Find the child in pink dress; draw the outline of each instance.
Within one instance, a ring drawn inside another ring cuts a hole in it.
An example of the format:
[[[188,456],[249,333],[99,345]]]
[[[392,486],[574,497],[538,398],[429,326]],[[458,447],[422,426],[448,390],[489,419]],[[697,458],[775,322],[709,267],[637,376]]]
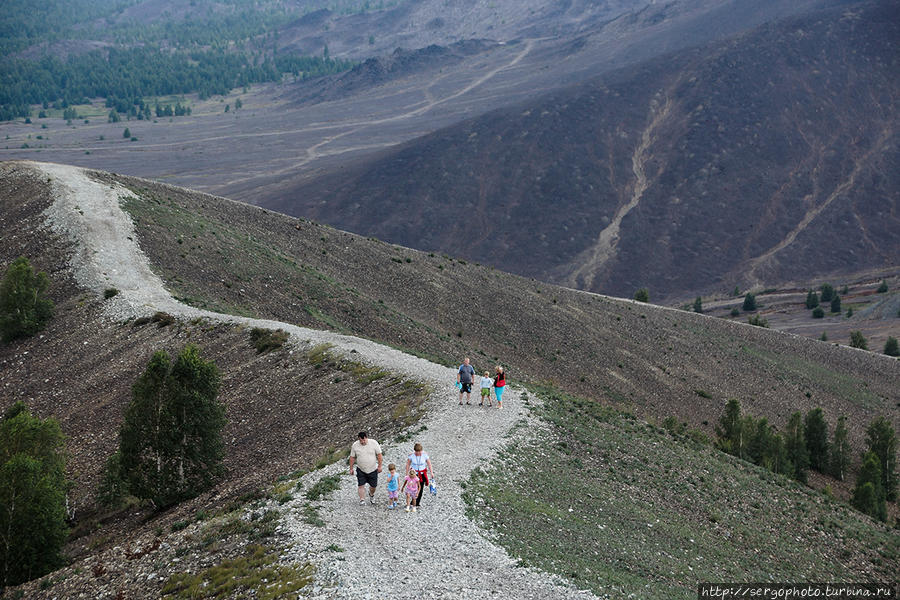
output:
[[[419,477],[415,470],[411,466],[404,481],[401,491],[405,491],[406,506],[405,511],[410,513],[410,506],[412,501],[417,497],[419,484]],[[416,506],[412,506],[412,511],[416,513]]]

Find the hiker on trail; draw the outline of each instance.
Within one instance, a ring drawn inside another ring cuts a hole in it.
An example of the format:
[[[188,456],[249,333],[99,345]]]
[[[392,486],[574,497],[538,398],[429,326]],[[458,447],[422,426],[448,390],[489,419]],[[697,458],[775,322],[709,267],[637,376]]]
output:
[[[365,485],[369,484],[369,499],[371,504],[375,504],[375,493],[377,485],[378,475],[382,470],[383,455],[380,446],[376,440],[368,438],[367,432],[361,431],[358,435],[358,440],[353,443],[351,447],[349,460],[350,474],[354,474],[354,464],[357,463],[356,472],[360,505],[365,504]]]
[[[426,486],[433,485],[434,476],[432,463],[428,454],[423,451],[423,446],[419,443],[414,444],[414,452],[408,456],[406,468],[407,472],[411,469],[416,473],[421,484],[415,497],[414,506],[419,506],[423,492]]]
[[[506,385],[506,375],[503,367],[499,365],[495,366],[494,388],[495,394],[498,404],[498,409],[503,409],[502,400],[502,395]]]
[[[462,405],[463,394],[466,393],[466,404],[470,404],[471,387],[474,381],[475,372],[474,368],[470,365],[470,359],[466,357],[462,365],[459,367],[457,375],[457,380],[461,385],[459,395],[459,404]]]
[[[407,470],[407,475],[404,481],[402,489],[405,493],[405,498],[406,504],[405,511],[410,513],[410,509],[415,513],[417,509],[415,502],[415,498],[417,494],[421,494],[422,485],[420,485],[419,478],[415,470],[410,467]]]
[[[489,400],[488,401],[488,407],[492,406],[491,399],[491,387],[493,386],[494,382],[490,375],[488,371],[485,371],[481,380],[481,401],[479,402],[479,406],[484,406],[485,399]]]
[[[387,489],[389,504],[388,508],[392,509],[396,508],[399,494],[400,482],[400,475],[396,471],[396,467],[394,463],[390,463],[388,466],[389,474],[387,485]]]

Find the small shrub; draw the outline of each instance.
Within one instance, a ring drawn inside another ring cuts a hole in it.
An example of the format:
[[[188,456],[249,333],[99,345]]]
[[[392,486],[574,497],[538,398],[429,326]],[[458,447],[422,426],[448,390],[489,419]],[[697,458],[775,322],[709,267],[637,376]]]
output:
[[[650,297],[649,294],[649,290],[646,288],[640,288],[635,292],[634,297],[635,300],[641,302],[649,302]]]
[[[850,335],[850,346],[856,348],[867,350],[867,342],[861,331],[853,331]]]
[[[732,317],[736,317],[740,315],[740,311],[737,307],[733,307],[730,312],[730,314]]]
[[[43,329],[53,312],[53,302],[44,296],[50,283],[45,272],[35,273],[27,258],[21,256],[10,264],[0,285],[0,336],[4,342],[31,336]]]
[[[887,284],[885,280],[882,280],[880,285],[879,286],[876,291],[878,293],[886,293],[889,289]]]
[[[896,357],[900,356],[900,347],[898,347],[898,342],[897,338],[892,337],[888,337],[884,347],[883,353],[889,356]]]
[[[172,532],[176,532],[185,529],[189,525],[189,521],[185,520],[181,520],[173,523],[172,522],[171,529]]]
[[[769,322],[758,314],[748,317],[748,323],[752,325],[767,328]]]
[[[670,416],[663,420],[662,425],[663,428],[674,435],[680,435],[684,434],[687,428],[687,423],[679,422],[678,419],[672,416]]]
[[[151,322],[155,322],[159,328],[162,328],[175,323],[175,318],[171,314],[160,311],[154,314],[151,319]]]
[[[819,300],[818,295],[815,291],[811,290],[807,293],[806,304],[806,309],[812,309],[816,308],[819,304]]]
[[[745,296],[743,303],[742,308],[744,312],[750,312],[756,310],[757,306],[756,299],[754,294],[748,292]]]
[[[830,309],[831,313],[839,313],[842,311],[841,306],[841,299],[839,295],[835,294],[832,300],[830,305]]]
[[[118,289],[114,288],[107,288],[104,292],[104,299],[109,299],[117,295],[118,295],[119,291]]]
[[[815,318],[823,318],[824,316],[824,310],[819,306],[817,306],[812,312],[812,317]]]
[[[828,340],[827,331],[826,333],[824,330],[819,339],[822,341],[826,341]]]
[[[250,333],[251,341],[259,354],[282,348],[288,339],[288,333],[281,329],[273,331],[265,328],[253,328]]]

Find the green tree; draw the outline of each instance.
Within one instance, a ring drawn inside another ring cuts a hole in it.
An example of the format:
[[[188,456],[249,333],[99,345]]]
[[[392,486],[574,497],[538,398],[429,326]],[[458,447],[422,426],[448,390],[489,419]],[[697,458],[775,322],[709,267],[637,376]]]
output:
[[[819,340],[823,341],[827,341],[828,339],[827,332],[825,331],[824,330],[819,339]]]
[[[693,311],[697,313],[703,313],[702,300],[702,299],[699,295],[695,300],[693,304]]]
[[[877,293],[886,293],[889,289],[887,284],[885,280],[882,280],[881,283],[877,289]]]
[[[123,138],[127,139],[130,138],[131,138],[131,134],[130,129],[126,127],[123,132]]]
[[[822,303],[827,303],[831,301],[835,293],[835,291],[832,285],[828,283],[826,283],[819,287],[821,291],[820,299]]]
[[[798,411],[792,414],[785,429],[785,448],[787,457],[793,465],[794,469],[792,476],[799,481],[803,483],[807,483],[807,473],[809,466],[809,456],[804,434],[803,419],[802,414]]]
[[[884,416],[879,416],[869,426],[866,431],[866,442],[868,451],[873,453],[878,459],[881,472],[881,483],[886,499],[892,501],[897,499],[898,476],[897,471],[897,437],[891,424]]]
[[[742,308],[745,312],[755,311],[757,307],[756,299],[754,294],[748,292],[745,296]]]
[[[896,357],[900,356],[900,346],[898,346],[898,342],[897,338],[891,337],[889,336],[885,343],[883,353],[889,356]]]
[[[740,404],[737,399],[729,399],[726,404],[725,411],[720,419],[718,424],[715,428],[717,439],[716,445],[722,450],[730,454],[737,456],[743,456],[745,443],[743,433],[742,421]]]
[[[0,423],[0,587],[18,584],[41,576],[62,565],[62,548],[67,536],[65,501],[67,485],[65,474],[64,437],[55,418],[41,419],[33,417],[20,400],[8,410]]]
[[[838,420],[834,433],[833,440],[829,450],[829,471],[832,476],[844,482],[844,480],[850,465],[851,449],[848,437],[848,431],[846,425],[846,417],[841,416]]]
[[[806,299],[806,309],[812,309],[819,306],[819,301],[818,294],[813,290],[809,290]]]
[[[646,288],[642,288],[637,290],[634,295],[634,299],[641,302],[649,302],[649,290]]]
[[[166,507],[196,495],[213,484],[223,471],[221,463],[224,453],[221,431],[225,424],[225,407],[217,399],[220,382],[219,372],[214,363],[203,360],[197,346],[188,344],[173,363],[165,351],[156,351],[144,372],[133,386],[132,398],[119,434],[120,469],[130,491],[136,497],[151,499],[157,507]]]
[[[829,448],[828,439],[828,425],[825,420],[822,408],[815,408],[807,413],[804,424],[805,429],[804,431],[809,458],[811,468],[823,473],[827,470],[828,462],[828,452]]]
[[[824,310],[820,307],[822,306],[818,306],[812,310],[812,317],[815,318],[824,318]]]
[[[851,504],[860,511],[882,521],[886,521],[887,514],[884,490],[881,483],[882,475],[878,457],[872,452],[867,452],[864,457],[851,498]]]
[[[830,306],[830,313],[839,313],[842,311],[841,304],[841,298],[839,295],[835,294],[831,301]]]
[[[35,273],[27,258],[21,256],[9,266],[0,285],[0,336],[4,342],[33,335],[42,329],[53,314],[53,302],[44,296],[50,283],[45,272]]]
[[[850,335],[850,346],[856,348],[867,350],[867,342],[861,331],[853,331]]]

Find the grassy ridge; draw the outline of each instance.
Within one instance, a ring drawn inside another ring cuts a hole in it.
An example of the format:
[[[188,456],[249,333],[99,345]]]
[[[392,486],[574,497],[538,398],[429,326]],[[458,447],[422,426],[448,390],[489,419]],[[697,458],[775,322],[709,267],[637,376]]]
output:
[[[542,393],[543,405],[534,409],[542,425],[534,435],[517,432],[495,465],[486,471],[476,469],[465,487],[470,515],[494,533],[498,542],[523,563],[557,573],[594,592],[664,599],[695,597],[697,582],[758,582],[890,580],[900,568],[900,535],[820,493],[686,438],[676,438],[664,430],[621,412],[564,394]]]

